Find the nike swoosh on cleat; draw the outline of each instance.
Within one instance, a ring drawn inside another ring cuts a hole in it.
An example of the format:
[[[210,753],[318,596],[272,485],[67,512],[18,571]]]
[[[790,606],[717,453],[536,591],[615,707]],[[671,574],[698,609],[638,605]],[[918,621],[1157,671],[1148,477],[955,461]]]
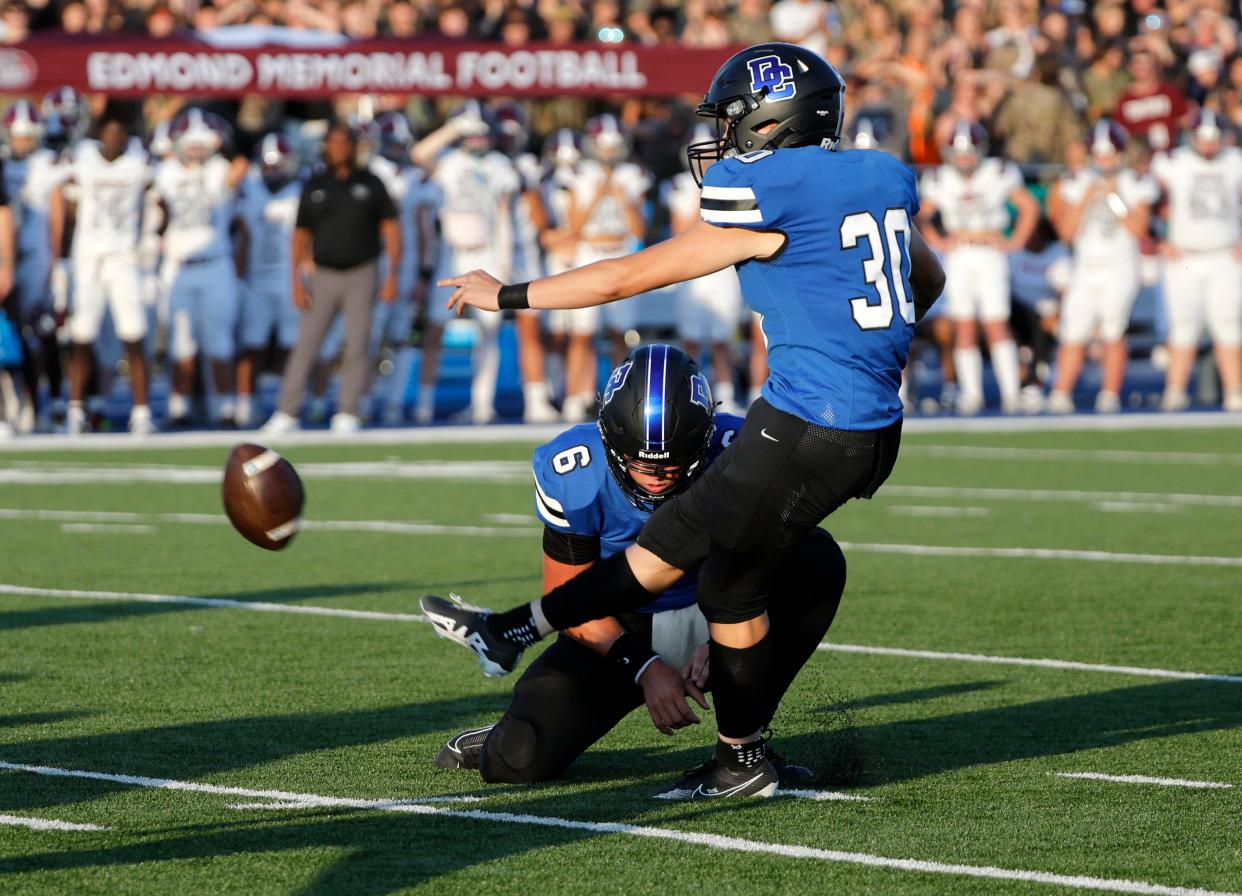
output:
[[[766,431],[766,427],[761,430],[761,436],[764,438],[774,442],[774,443],[778,443],[780,441],[778,439],[770,435]]]

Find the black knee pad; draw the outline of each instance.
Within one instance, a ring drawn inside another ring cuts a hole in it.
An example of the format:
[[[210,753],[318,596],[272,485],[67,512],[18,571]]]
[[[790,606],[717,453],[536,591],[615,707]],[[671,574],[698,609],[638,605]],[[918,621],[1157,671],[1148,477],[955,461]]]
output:
[[[715,546],[699,570],[697,582],[698,605],[710,623],[729,624],[744,622],[761,615],[766,611],[771,588],[769,558],[752,555],[736,556]]]
[[[793,562],[787,578],[788,585],[800,591],[824,599],[839,600],[846,584],[847,568],[845,555],[835,539],[825,530],[816,527],[808,534]]]
[[[532,724],[522,719],[506,715],[495,727],[485,742],[480,759],[480,773],[483,780],[489,783],[530,783],[541,779],[537,765],[537,730]]]

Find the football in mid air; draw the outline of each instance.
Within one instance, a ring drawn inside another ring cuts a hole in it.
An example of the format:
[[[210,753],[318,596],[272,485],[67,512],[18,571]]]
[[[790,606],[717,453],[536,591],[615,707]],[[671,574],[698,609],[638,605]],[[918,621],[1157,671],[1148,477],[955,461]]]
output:
[[[235,447],[229,455],[223,480],[222,493],[224,508],[231,523],[247,540],[265,549],[275,551],[287,547],[300,526],[305,494],[301,480],[293,466],[273,450],[250,442]]]

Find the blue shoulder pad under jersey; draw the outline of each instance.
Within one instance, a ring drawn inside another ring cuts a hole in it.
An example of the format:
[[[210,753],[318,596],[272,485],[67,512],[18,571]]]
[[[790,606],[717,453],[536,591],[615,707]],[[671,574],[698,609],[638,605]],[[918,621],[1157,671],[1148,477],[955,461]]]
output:
[[[710,224],[784,233],[787,244],[774,257],[742,263],[737,270],[748,304],[760,314],[768,343],[771,374],[762,392],[771,405],[817,425],[856,430],[878,429],[901,418],[900,383],[914,321],[914,307],[909,282],[909,242],[919,206],[915,177],[910,168],[886,152],[861,150],[834,152],[810,146],[749,153],[715,162],[704,176],[700,216]]]

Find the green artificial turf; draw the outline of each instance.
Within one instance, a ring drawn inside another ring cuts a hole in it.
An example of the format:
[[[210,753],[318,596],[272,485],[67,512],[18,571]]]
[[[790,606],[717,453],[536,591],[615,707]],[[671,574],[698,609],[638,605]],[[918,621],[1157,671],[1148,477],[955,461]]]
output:
[[[472,795],[480,802],[427,804],[454,812],[508,813],[506,820],[335,807],[233,809],[256,798],[147,788],[123,783],[0,770],[0,813],[104,826],[104,831],[38,831],[0,824],[0,893],[395,893],[420,888],[437,893],[1055,893],[1068,887],[865,865],[549,825],[547,819],[636,825],[879,857],[1126,880],[1220,891],[1242,890],[1242,683],[837,652],[817,653],[793,687],[776,722],[777,748],[820,772],[820,788],[871,797],[866,803],[780,799],[709,806],[653,801],[650,794],[706,755],[712,722],[665,738],[637,711],[553,785],[484,786],[474,773],[437,771],[429,762],[448,735],[501,713],[513,681],[482,678],[469,655],[416,622],[298,615],[125,599],[124,594],[182,595],[415,615],[420,594],[454,589],[476,603],[504,608],[538,595],[541,550],[526,464],[533,445],[349,445],[288,448],[295,465],[452,461],[464,465],[452,479],[413,475],[306,473],[308,521],[412,521],[450,529],[419,534],[308,527],[285,552],[265,553],[243,541],[221,517],[217,483],[72,481],[104,470],[222,467],[224,448],[0,454],[0,469],[50,472],[40,484],[0,480],[0,585],[122,593],[115,600],[0,593],[0,761],[365,800]],[[907,435],[895,475],[873,502],[852,502],[826,524],[848,548],[849,584],[829,642],[1058,660],[1242,676],[1242,566],[1194,565],[1180,557],[1242,557],[1242,431],[1218,430]],[[1166,563],[881,553],[870,545],[1088,550],[1175,558]],[[1191,789],[1063,779],[1052,773],[1082,771],[1228,782],[1232,789]],[[214,523],[176,515],[219,515]]]

